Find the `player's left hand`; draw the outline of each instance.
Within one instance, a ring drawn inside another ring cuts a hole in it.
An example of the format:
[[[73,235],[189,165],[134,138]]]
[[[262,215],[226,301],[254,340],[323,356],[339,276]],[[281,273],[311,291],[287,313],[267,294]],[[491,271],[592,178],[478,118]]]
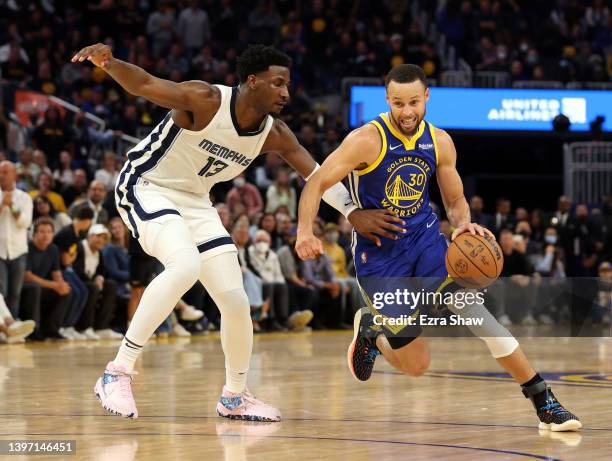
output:
[[[347,219],[359,234],[375,242],[377,246],[381,246],[380,236],[393,240],[397,239],[397,234],[405,232],[403,228],[395,224],[403,225],[404,221],[399,217],[385,209],[356,209],[350,213]]]
[[[459,235],[466,232],[470,232],[473,236],[477,234],[484,237],[487,233],[494,241],[495,239],[494,234],[486,228],[481,226],[476,223],[467,223],[456,228],[451,236],[451,242]]]

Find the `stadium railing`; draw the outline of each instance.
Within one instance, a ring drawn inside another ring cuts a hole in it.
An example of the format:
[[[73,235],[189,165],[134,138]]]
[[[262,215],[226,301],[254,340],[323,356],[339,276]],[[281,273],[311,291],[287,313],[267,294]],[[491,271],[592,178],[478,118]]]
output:
[[[602,197],[612,195],[612,142],[603,142],[593,141],[591,142],[580,142],[568,143],[564,145],[564,194],[568,196],[575,202],[595,203],[600,201]]]

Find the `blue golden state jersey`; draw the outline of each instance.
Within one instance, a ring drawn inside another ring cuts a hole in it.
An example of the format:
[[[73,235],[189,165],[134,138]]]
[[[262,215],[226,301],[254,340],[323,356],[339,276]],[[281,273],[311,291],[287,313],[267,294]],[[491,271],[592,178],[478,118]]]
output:
[[[423,120],[412,138],[408,139],[394,128],[387,113],[383,113],[370,122],[378,129],[382,142],[381,150],[377,160],[363,170],[354,170],[349,177],[350,189],[353,201],[362,209],[387,209],[395,213],[405,221],[405,228],[409,230],[420,226],[432,218],[432,209],[429,202],[429,183],[435,172],[438,159],[438,149],[433,125]]]

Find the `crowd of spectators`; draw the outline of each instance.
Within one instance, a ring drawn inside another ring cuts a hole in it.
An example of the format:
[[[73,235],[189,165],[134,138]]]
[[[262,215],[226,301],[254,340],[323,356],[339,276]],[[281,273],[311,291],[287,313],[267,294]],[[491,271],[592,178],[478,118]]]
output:
[[[136,136],[159,121],[162,109],[124,92],[99,68],[70,62],[70,57],[80,48],[99,41],[111,44],[115,56],[133,63],[158,76],[176,81],[195,79],[236,85],[235,60],[250,42],[273,43],[292,57],[292,102],[281,117],[313,147],[314,156],[321,156],[341,138],[340,111],[322,105],[320,96],[340,93],[340,81],[346,76],[383,77],[390,67],[407,61],[422,66],[428,77],[438,81],[444,66],[455,69],[457,62],[442,62],[437,45],[430,42],[432,24],[475,70],[509,71],[513,80],[611,81],[612,73],[612,16],[604,1],[550,0],[535,2],[520,0],[467,0],[355,2],[347,0],[316,0],[312,2],[262,0],[245,2],[226,0],[108,0],[84,3],[47,0],[28,2],[0,2],[0,74],[11,90],[5,88],[0,120],[0,144],[6,144],[6,116],[13,103],[11,96],[15,88],[28,88],[66,100],[107,122],[102,132],[81,114],[61,118],[53,108],[41,118],[33,114],[28,127],[35,148],[44,144],[49,166],[54,169],[61,165],[59,154],[69,143],[74,160],[85,164],[91,144],[109,145],[121,133]]]
[[[36,327],[32,338],[90,339],[119,338],[136,309],[144,287],[161,268],[131,239],[102,180],[92,180],[85,191],[74,194],[74,185],[66,176],[56,183],[43,162],[37,170],[5,160],[0,163],[0,289],[11,316],[4,322],[32,320]],[[325,254],[314,260],[302,261],[295,254],[296,224],[296,203],[304,182],[273,159],[235,179],[229,190],[214,188],[215,207],[237,247],[255,331],[302,330],[310,324],[312,328],[349,328],[354,311],[364,304],[355,277],[351,246],[351,226],[343,216],[330,212],[327,218],[319,217],[313,229],[321,239]],[[596,322],[609,322],[610,306],[594,302],[603,283],[609,292],[612,273],[612,198],[593,208],[560,196],[556,212],[514,208],[508,198],[498,198],[493,213],[487,215],[482,197],[470,197],[471,219],[495,232],[506,259],[502,274],[509,286],[492,304],[501,323],[554,324],[572,320],[578,315]],[[189,335],[187,330],[204,331],[208,325],[218,326],[219,314],[201,286],[195,286],[184,298],[166,329],[175,335]],[[450,240],[451,227],[441,214],[441,232]],[[30,154],[20,153],[19,159],[28,159]],[[0,327],[0,337],[8,338]],[[112,178],[114,172],[103,169]],[[56,210],[60,205],[66,212]]]
[[[463,58],[469,63],[473,70],[492,71],[502,71],[510,73],[512,81],[521,80],[589,81],[609,82],[612,75],[612,17],[609,7],[604,0],[583,1],[573,0],[554,0],[531,2],[520,0],[447,0],[449,1],[427,2],[440,30]]]
[[[35,2],[0,2],[0,67],[3,90],[0,111],[0,290],[7,308],[0,310],[0,340],[15,340],[34,328],[31,338],[89,339],[116,338],[131,319],[145,286],[161,268],[134,241],[117,215],[112,192],[125,152],[107,149],[101,157],[91,158],[91,146],[111,147],[121,134],[141,136],[162,118],[165,110],[121,90],[102,70],[83,63],[70,63],[73,52],[96,41],[111,44],[115,56],[140,66],[158,76],[178,81],[197,79],[236,85],[235,59],[252,42],[273,43],[292,57],[292,102],[281,115],[320,164],[342,139],[341,119],[313,101],[320,96],[337,92],[344,76],[382,77],[391,66],[408,61],[422,66],[430,78],[437,79],[443,70],[438,51],[410,1],[356,2],[339,0],[238,2],[229,0],[183,1],[106,0],[86,3],[47,0]],[[273,153],[261,157],[254,167],[228,184],[221,184],[211,192],[222,222],[237,245],[256,330],[349,327],[354,310],[364,304],[354,277],[349,222],[324,205],[315,231],[323,241],[326,254],[313,261],[301,262],[294,252],[296,210],[302,183]],[[510,71],[514,79],[610,80],[611,15],[605,2],[565,0],[529,3],[520,0],[420,1],[421,10],[474,69]],[[555,213],[512,207],[508,199],[499,199],[493,214],[487,216],[481,197],[470,198],[474,220],[496,231],[507,261],[503,274],[522,287],[530,287],[522,313],[497,306],[501,322],[548,323],[564,319],[563,299],[552,305],[541,302],[549,291],[569,277],[611,277],[612,205],[573,204],[563,196]],[[161,331],[181,336],[219,326],[218,313],[200,285],[186,295]],[[50,105],[41,117],[33,110],[20,142],[9,139],[7,116],[15,89],[29,89],[65,99],[81,110],[75,113]],[[86,113],[102,118],[108,126],[103,132],[88,120]],[[442,219],[441,230],[449,237],[450,225]],[[603,313],[588,315],[601,321]]]

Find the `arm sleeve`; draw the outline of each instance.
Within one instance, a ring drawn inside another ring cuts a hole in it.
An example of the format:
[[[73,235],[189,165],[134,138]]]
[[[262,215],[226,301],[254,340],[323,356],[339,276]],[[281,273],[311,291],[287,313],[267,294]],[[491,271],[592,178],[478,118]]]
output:
[[[346,217],[353,211],[359,207],[353,202],[353,201],[349,192],[341,182],[338,182],[325,191],[322,198],[325,202],[341,213]],[[321,166],[317,163],[314,169],[306,179],[307,182]]]

